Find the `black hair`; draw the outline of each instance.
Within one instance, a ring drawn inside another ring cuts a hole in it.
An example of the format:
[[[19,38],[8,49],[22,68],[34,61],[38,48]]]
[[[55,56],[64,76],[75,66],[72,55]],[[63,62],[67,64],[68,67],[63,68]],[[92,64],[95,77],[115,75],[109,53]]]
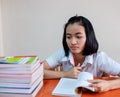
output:
[[[85,56],[88,55],[92,54],[97,52],[99,45],[97,41],[93,27],[90,21],[86,18],[82,16],[74,16],[72,17],[71,17],[65,25],[64,27],[63,40],[62,39],[63,46],[65,53],[66,56],[70,55],[69,54],[69,48],[66,41],[66,29],[70,23],[71,24],[78,23],[78,24],[83,26],[85,28],[86,40],[85,46],[83,51],[82,54],[83,55]]]

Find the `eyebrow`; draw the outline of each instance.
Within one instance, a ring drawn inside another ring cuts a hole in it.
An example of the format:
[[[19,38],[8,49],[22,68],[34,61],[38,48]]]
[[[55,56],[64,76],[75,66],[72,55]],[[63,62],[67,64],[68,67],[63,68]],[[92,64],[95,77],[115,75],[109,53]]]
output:
[[[75,35],[82,34],[81,32],[77,32],[76,34],[75,32]],[[67,35],[72,35],[69,33],[69,32],[65,34]]]

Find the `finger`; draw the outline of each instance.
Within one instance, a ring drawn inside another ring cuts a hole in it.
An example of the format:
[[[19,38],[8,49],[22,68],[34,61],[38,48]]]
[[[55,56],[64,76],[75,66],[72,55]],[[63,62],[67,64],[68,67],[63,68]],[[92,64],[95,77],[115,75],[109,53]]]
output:
[[[98,84],[89,84],[90,87],[94,87],[94,88],[99,86],[96,85]]]
[[[80,63],[78,63],[77,67],[81,66],[80,65]]]
[[[89,80],[87,81],[93,84],[96,84],[102,81],[98,79],[99,80],[95,79],[97,80]]]
[[[101,92],[101,89],[98,87],[94,87],[94,92]]]
[[[82,69],[82,67],[76,67],[77,70],[81,71]]]
[[[100,92],[100,88],[96,85],[98,84],[91,84],[88,86],[94,88],[94,92]]]

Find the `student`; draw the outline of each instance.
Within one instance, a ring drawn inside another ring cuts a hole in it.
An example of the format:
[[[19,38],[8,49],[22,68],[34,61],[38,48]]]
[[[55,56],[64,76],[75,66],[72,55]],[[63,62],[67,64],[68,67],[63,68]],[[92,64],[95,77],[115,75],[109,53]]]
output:
[[[60,49],[54,53],[44,61],[44,78],[47,79],[52,79],[64,77],[74,78],[78,78],[79,73],[83,71],[89,72],[93,74],[96,77],[102,77],[102,76],[104,72],[110,75],[116,76],[120,76],[120,64],[116,62],[108,56],[107,55],[105,52],[98,51],[98,46],[99,46],[97,41],[96,38],[93,27],[90,21],[86,18],[82,16],[72,16],[65,25],[64,29],[63,38],[63,48]],[[120,88],[120,78],[117,79],[108,81],[109,80],[92,80],[88,82],[91,82],[91,87],[94,87],[96,92],[104,92],[109,90],[114,89]],[[53,69],[61,64],[63,69],[62,71],[54,71]]]

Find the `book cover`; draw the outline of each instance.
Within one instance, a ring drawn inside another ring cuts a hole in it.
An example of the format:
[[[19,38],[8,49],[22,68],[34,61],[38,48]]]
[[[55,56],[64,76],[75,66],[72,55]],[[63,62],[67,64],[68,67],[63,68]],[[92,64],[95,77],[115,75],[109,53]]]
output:
[[[0,64],[14,64],[18,63],[24,59],[19,57],[19,58],[10,57],[6,57],[4,58],[0,58]]]
[[[75,96],[79,95],[79,97],[82,95],[82,88],[85,88],[91,91],[94,91],[94,88],[90,87],[89,86],[90,83],[86,80],[92,80],[93,79],[93,75],[91,73],[85,72],[81,72],[79,75],[78,79],[66,78],[61,78],[59,82],[55,88],[52,93],[52,95],[63,96]]]
[[[40,59],[36,56],[9,56],[7,57],[0,57],[0,68],[7,67],[18,67],[16,66],[20,67],[24,66],[29,67],[31,67],[32,64],[33,66],[36,61],[36,60]]]

